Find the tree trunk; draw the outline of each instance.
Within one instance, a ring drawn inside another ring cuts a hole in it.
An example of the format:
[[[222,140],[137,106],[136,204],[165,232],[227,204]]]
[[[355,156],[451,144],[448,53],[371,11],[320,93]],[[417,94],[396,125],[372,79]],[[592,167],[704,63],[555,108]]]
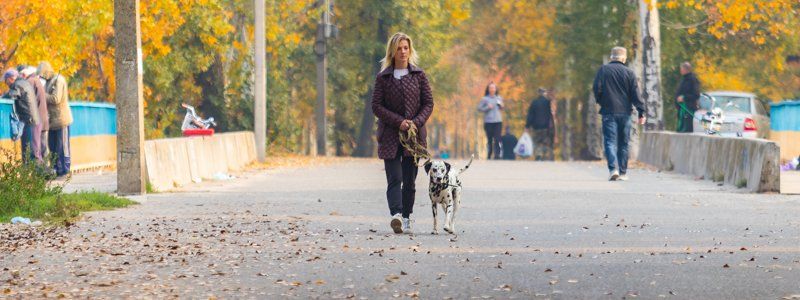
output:
[[[646,130],[664,130],[663,109],[663,104],[661,96],[660,39],[659,16],[657,5],[657,0],[648,0],[650,1],[639,0],[641,55],[642,69],[640,73],[642,82],[642,96],[644,101],[648,108],[647,121],[645,125]]]
[[[644,127],[645,130],[664,130],[663,113],[663,103],[661,97],[660,52],[660,37],[659,18],[656,0],[649,0],[650,4],[643,0],[639,0],[639,26],[637,43],[634,45],[632,67],[639,78],[639,86],[642,98],[647,108],[647,122]],[[637,122],[638,113],[634,111],[631,118],[632,126],[629,146],[629,156],[631,160],[637,159],[639,151],[639,141],[642,128]]]
[[[361,157],[371,157],[375,155],[374,131],[375,121],[371,105],[371,98],[375,82],[371,82],[367,94],[363,97],[365,106],[361,121],[359,137],[357,143],[357,147],[352,156]],[[376,38],[379,44],[383,44],[388,38],[388,31],[384,22],[380,16],[377,22],[377,33]],[[384,54],[384,49],[376,48],[370,62],[374,63],[381,59]],[[375,74],[381,71],[380,66],[376,64],[371,75],[367,78],[374,78]]]
[[[594,97],[593,93],[590,93],[587,105],[584,111],[586,118],[586,155],[583,156],[589,160],[598,160],[603,159],[604,153],[602,131],[602,121],[600,116],[598,113],[599,107]]]
[[[641,76],[643,68],[641,59],[642,53],[641,45],[637,42],[641,40],[641,31],[639,31],[639,35],[630,52],[632,56],[630,58],[630,66],[634,71],[637,76],[638,91],[642,91],[642,85],[643,81]],[[629,144],[629,159],[634,160],[638,157],[639,147],[639,140],[640,128],[638,124],[638,111],[634,110],[631,113],[631,128]],[[643,101],[647,102],[642,98]]]
[[[570,119],[571,103],[571,98],[567,98],[563,101],[559,102],[560,109],[562,117],[560,121],[561,132],[560,143],[559,147],[561,154],[561,161],[570,161],[572,157],[572,152],[571,135],[572,131]]]

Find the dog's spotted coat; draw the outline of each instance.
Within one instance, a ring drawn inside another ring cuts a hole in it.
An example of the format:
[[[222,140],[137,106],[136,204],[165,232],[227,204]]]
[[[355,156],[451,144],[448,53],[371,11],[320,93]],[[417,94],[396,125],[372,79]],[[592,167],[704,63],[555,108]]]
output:
[[[432,202],[433,224],[433,234],[438,234],[437,206],[441,206],[445,213],[445,217],[443,229],[449,233],[455,233],[454,223],[456,211],[460,205],[461,197],[462,184],[458,176],[467,169],[468,169],[472,162],[472,157],[468,164],[463,168],[459,170],[452,170],[450,164],[443,161],[430,161],[424,164],[425,169],[430,178],[429,189],[429,195]]]

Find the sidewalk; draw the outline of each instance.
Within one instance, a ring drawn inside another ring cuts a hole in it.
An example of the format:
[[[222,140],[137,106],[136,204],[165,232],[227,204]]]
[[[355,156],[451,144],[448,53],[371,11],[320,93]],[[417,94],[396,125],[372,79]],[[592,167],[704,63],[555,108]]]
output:
[[[53,183],[61,185],[66,183],[63,190],[66,193],[71,193],[83,191],[94,191],[108,193],[116,193],[117,188],[116,183],[116,171],[95,171],[93,172],[79,173],[71,176],[68,180],[64,179],[54,181]]]

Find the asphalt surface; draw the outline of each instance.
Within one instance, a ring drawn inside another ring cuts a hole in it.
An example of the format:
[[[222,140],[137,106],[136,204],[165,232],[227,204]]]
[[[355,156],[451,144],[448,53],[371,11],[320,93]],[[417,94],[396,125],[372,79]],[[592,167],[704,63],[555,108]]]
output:
[[[181,192],[150,195],[140,205],[114,211],[90,213],[74,226],[62,229],[34,230],[9,226],[0,227],[0,297],[21,298],[55,297],[80,298],[252,298],[256,299],[313,298],[383,299],[387,298],[456,299],[482,298],[601,299],[640,298],[709,299],[800,299],[800,197],[744,193],[701,180],[644,169],[632,170],[630,182],[609,182],[601,163],[476,162],[462,177],[464,185],[463,201],[457,217],[457,235],[430,235],[432,225],[426,175],[420,172],[413,234],[394,235],[390,230],[382,162],[375,160],[345,160],[338,163],[291,169],[250,172],[233,181],[209,182],[184,188]]]

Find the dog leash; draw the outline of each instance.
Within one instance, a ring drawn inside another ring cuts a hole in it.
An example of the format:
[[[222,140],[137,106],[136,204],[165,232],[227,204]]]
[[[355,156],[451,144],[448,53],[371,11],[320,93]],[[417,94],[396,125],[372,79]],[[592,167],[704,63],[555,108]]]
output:
[[[401,144],[414,158],[415,164],[419,165],[418,164],[421,158],[425,158],[428,162],[430,159],[430,155],[425,147],[420,144],[417,138],[418,134],[418,130],[415,124],[411,122],[409,129],[406,131],[399,131],[399,139]]]

